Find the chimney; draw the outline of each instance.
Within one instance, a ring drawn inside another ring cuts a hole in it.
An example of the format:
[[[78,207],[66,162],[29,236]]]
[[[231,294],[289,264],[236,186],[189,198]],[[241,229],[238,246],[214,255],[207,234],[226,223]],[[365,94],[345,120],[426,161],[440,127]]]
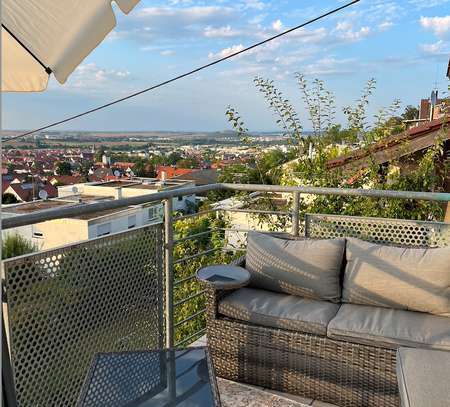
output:
[[[420,105],[420,112],[419,119],[427,119],[428,121],[430,114],[431,104],[429,100],[427,99],[422,99]]]
[[[167,180],[167,175],[166,171],[161,171],[161,181],[163,181],[163,182]]]
[[[115,199],[117,200],[122,199],[122,187],[119,187],[115,188]]]

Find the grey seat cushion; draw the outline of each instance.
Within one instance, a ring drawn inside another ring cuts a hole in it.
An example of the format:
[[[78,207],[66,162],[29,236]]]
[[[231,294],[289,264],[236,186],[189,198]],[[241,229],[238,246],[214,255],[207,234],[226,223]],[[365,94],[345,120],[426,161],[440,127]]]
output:
[[[450,316],[450,247],[422,249],[416,248],[402,248],[370,243],[350,237],[347,241],[346,255],[347,263],[344,277],[342,301],[347,303],[362,304],[425,312],[443,316]]]
[[[417,312],[351,304],[343,304],[333,319],[329,322],[327,335],[331,338],[345,340],[352,342],[393,349],[404,346],[450,350],[450,318]]]
[[[450,388],[449,384],[450,372],[450,352],[430,350],[401,348],[397,352],[397,360],[396,369],[400,395],[403,407],[420,407],[424,406],[441,407],[446,407],[450,406]]]
[[[251,275],[250,285],[253,287],[262,288],[273,291],[287,293],[309,298],[339,302],[341,293],[340,282],[340,277],[345,247],[345,239],[313,240],[309,239],[297,240],[289,240],[277,238],[269,235],[255,232],[249,232],[247,244],[246,267]]]
[[[220,301],[218,308],[219,313],[231,318],[259,325],[321,335],[325,336],[327,331],[327,326],[329,322],[336,314],[340,305],[329,302],[307,299],[287,294],[273,292],[265,290],[252,288],[242,288],[235,291]]]

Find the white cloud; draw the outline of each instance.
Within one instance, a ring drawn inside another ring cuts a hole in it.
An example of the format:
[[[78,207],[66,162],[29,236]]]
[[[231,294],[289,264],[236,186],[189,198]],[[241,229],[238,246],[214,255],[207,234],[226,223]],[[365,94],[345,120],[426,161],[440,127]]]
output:
[[[343,31],[347,31],[352,29],[353,28],[352,24],[348,21],[340,21],[342,22],[338,22],[336,26],[336,30]]]
[[[220,16],[224,13],[232,11],[230,8],[215,6],[195,6],[193,7],[184,8],[162,7],[149,7],[143,8],[137,11],[134,18],[145,19],[159,19],[176,18],[191,23],[195,23],[207,21],[212,18]]]
[[[283,24],[280,19],[278,19],[272,23],[272,29],[276,31],[276,32],[280,32],[282,30],[283,26]]]
[[[262,2],[258,0],[244,0],[243,2],[245,10],[246,9],[250,9],[261,10],[265,8],[266,7],[265,3]]]
[[[182,5],[189,5],[193,3],[193,0],[170,0],[169,3],[171,6]]]
[[[337,59],[333,57],[326,57],[320,59],[313,63],[307,65],[302,68],[302,73],[309,75],[344,75],[353,73],[355,69],[355,61],[353,58],[341,59]]]
[[[321,27],[313,30],[307,30],[303,28],[289,34],[289,38],[297,39],[304,43],[313,44],[317,44],[322,42],[326,42],[328,36],[328,32],[325,28]]]
[[[446,37],[450,32],[450,15],[441,17],[440,16],[430,17],[420,17],[420,23],[422,27],[433,32],[437,37],[442,38]]]
[[[203,34],[205,37],[212,38],[226,38],[235,37],[241,34],[242,34],[242,32],[237,30],[233,30],[230,25],[225,26],[216,28],[209,26],[205,27]]]
[[[381,31],[385,31],[392,27],[394,24],[390,21],[384,21],[378,25],[378,29]]]
[[[267,14],[258,14],[250,19],[249,22],[252,25],[258,25],[262,23],[263,21],[267,16]]]
[[[358,30],[354,31],[353,29],[341,30],[343,29],[337,30],[336,34],[337,38],[346,42],[354,42],[359,41],[367,37],[371,34],[371,29],[367,26],[363,26]]]
[[[419,9],[432,8],[437,6],[441,6],[449,2],[450,2],[450,0],[409,0],[409,4],[417,9]]]
[[[160,52],[160,55],[163,56],[171,56],[175,55],[175,51],[171,50],[164,50]]]
[[[235,78],[244,77],[246,78],[245,81],[248,82],[247,78],[253,76],[262,72],[264,68],[263,66],[256,64],[249,64],[251,65],[247,65],[239,67],[226,70],[219,72],[219,75],[223,77],[231,77]]]
[[[208,56],[208,58],[212,59],[219,58],[223,58],[232,54],[243,50],[244,48],[245,47],[241,44],[237,44],[239,45],[234,45],[230,47],[223,49],[217,53],[210,52]]]
[[[150,42],[162,41],[166,42],[175,39],[192,40],[203,34],[205,27],[220,27],[228,25],[230,21],[236,18],[237,12],[236,8],[221,6],[193,6],[189,7],[146,7],[138,9],[129,16],[123,20],[113,36],[113,38],[122,38],[127,37],[134,40],[145,43],[148,47]]]
[[[420,49],[426,54],[435,56],[448,55],[450,52],[450,48],[449,44],[442,40],[439,40],[438,42],[425,44],[420,44]]]
[[[75,90],[89,92],[93,92],[104,89],[109,89],[112,85],[120,83],[121,87],[128,82],[131,74],[128,70],[110,69],[100,67],[95,63],[87,63],[78,66],[69,78],[66,84],[60,89]]]
[[[296,67],[301,63],[310,59],[315,55],[315,51],[311,49],[302,49],[292,52],[282,54],[284,55],[277,56],[274,60],[274,64],[285,67]]]

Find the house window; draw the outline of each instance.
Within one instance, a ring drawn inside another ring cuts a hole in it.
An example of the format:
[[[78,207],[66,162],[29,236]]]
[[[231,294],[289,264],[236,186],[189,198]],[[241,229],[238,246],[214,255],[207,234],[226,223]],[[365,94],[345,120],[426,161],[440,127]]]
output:
[[[151,220],[155,220],[158,216],[158,207],[154,206],[149,208],[148,209],[148,219]]]
[[[128,229],[134,228],[136,225],[136,216],[134,215],[128,217]]]
[[[111,224],[109,223],[105,223],[107,224],[102,224],[97,226],[97,235],[98,237],[108,235],[111,233]]]
[[[182,201],[183,199],[183,197],[182,196],[178,196],[178,201]]]
[[[38,238],[42,239],[44,237],[43,234],[44,233],[38,232],[33,232],[33,236],[34,238]]]

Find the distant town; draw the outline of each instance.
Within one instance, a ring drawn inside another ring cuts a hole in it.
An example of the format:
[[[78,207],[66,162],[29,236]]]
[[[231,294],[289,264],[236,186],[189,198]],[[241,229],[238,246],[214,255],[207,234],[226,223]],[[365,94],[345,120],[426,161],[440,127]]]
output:
[[[3,203],[27,202],[39,199],[39,192],[44,191],[49,198],[58,197],[57,187],[88,182],[102,182],[144,177],[159,179],[166,178],[174,178],[207,171],[209,181],[216,181],[217,171],[227,166],[248,161],[256,152],[252,146],[244,145],[233,132],[215,133],[129,133],[55,132],[37,135],[9,143],[6,140],[18,133],[4,131],[2,136],[6,139],[2,155],[2,187]],[[256,135],[259,144],[271,149],[279,149],[283,151],[287,150],[287,140],[279,134]]]
[[[215,133],[109,133],[84,132],[52,132],[22,139],[4,147],[2,154],[2,189],[3,217],[9,217],[61,206],[96,202],[154,193],[164,189],[216,183],[220,172],[227,167],[249,163],[256,152],[254,147],[242,144],[240,140],[233,132]],[[129,207],[125,210],[100,212],[87,216],[35,224],[15,231],[42,250],[77,241],[101,236],[158,221],[162,218],[162,204]],[[276,133],[255,136],[260,144],[269,149],[287,151],[287,140]],[[185,196],[174,201],[174,209],[183,213],[194,212],[199,197]],[[15,136],[18,132],[2,132],[5,139]]]

